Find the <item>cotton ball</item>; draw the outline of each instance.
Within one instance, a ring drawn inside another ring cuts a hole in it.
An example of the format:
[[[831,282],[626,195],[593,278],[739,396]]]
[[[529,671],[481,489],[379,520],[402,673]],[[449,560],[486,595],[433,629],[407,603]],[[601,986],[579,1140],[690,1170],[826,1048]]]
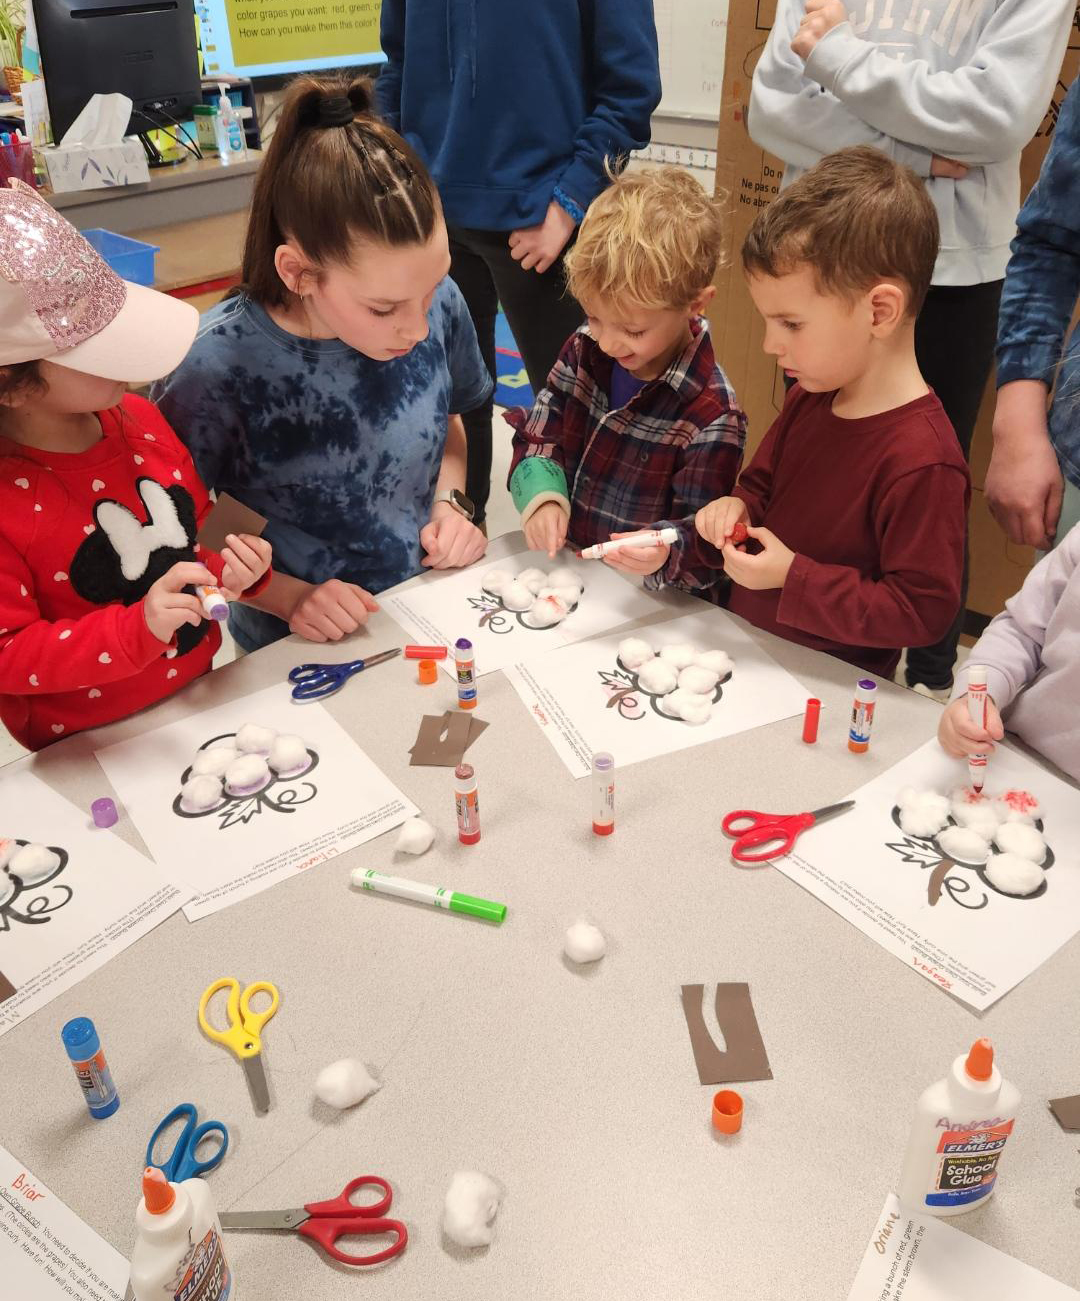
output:
[[[196,755],[191,766],[191,772],[193,776],[209,776],[222,778],[227,768],[239,756],[239,752],[234,746],[220,746],[199,751]]]
[[[915,800],[911,800],[901,808],[900,825],[905,834],[922,838],[934,837],[946,824],[948,819],[948,799],[934,792],[920,792]]]
[[[564,937],[564,953],[573,961],[581,964],[594,962],[603,957],[606,951],[606,941],[604,935],[598,928],[583,920],[580,920],[568,928]]]
[[[625,638],[618,645],[618,659],[625,668],[631,671],[636,671],[643,665],[654,658],[654,652],[651,646],[641,638]]]
[[[711,670],[697,665],[691,665],[679,672],[678,681],[678,686],[682,689],[698,695],[712,695],[718,681],[718,675]]]
[[[435,831],[432,825],[420,817],[414,817],[405,822],[402,826],[395,844],[395,851],[418,855],[423,854],[432,845],[435,835]]]
[[[236,747],[241,753],[250,754],[267,754],[275,740],[276,732],[271,729],[252,724],[244,724],[236,734],[235,743]]]
[[[12,857],[20,847],[14,839],[8,838],[0,838],[0,870],[4,869]]]
[[[535,567],[529,567],[521,571],[517,576],[516,581],[527,589],[532,595],[536,595],[541,587],[549,585],[549,577],[544,571]]]
[[[363,1063],[354,1059],[343,1059],[323,1068],[318,1075],[315,1084],[315,1095],[327,1105],[341,1110],[354,1106],[381,1087],[381,1083],[371,1076]]]
[[[678,674],[674,667],[659,658],[653,658],[641,666],[637,671],[637,677],[641,688],[650,694],[660,696],[664,695],[675,690],[678,682]]]
[[[716,674],[718,680],[723,680],[733,671],[733,660],[722,650],[704,651],[694,657],[693,664],[698,667],[712,671]]]
[[[968,788],[958,788],[950,794],[950,813],[955,822],[961,826],[975,830],[987,840],[991,839],[1000,819],[991,799]]]
[[[494,595],[499,596],[506,585],[513,580],[512,575],[504,570],[494,568],[485,572],[481,577],[481,585],[482,589]]]
[[[578,604],[581,590],[574,586],[553,586],[549,585],[540,589],[538,593],[539,598],[552,597],[559,599],[566,606],[568,611],[573,609]]]
[[[992,854],[985,869],[986,876],[997,889],[1007,894],[1018,896],[1030,895],[1040,888],[1045,879],[1046,874],[1042,868],[1028,859],[1009,853]]]
[[[1004,853],[1041,864],[1046,856],[1046,843],[1042,835],[1034,826],[1021,822],[1005,822],[996,829],[994,838],[997,845]]]
[[[532,603],[527,612],[526,619],[530,626],[541,628],[553,626],[565,619],[569,611],[565,603],[556,596],[538,596]]]
[[[988,841],[972,829],[960,826],[948,826],[937,837],[938,844],[945,855],[959,862],[973,864],[980,864],[985,862],[989,854],[990,848]]]
[[[663,647],[659,653],[661,657],[680,671],[693,663],[697,654],[696,650],[691,644],[674,644]]]
[[[896,806],[902,809],[918,803],[921,793],[913,787],[908,786],[901,789],[895,798],[895,802]]]
[[[445,1234],[458,1245],[466,1247],[486,1246],[493,1240],[494,1232],[493,1224],[503,1195],[497,1183],[487,1175],[476,1171],[459,1171],[454,1174],[445,1197],[443,1227]]]
[[[904,787],[899,793],[896,799],[897,805],[902,809],[916,809],[931,810],[941,815],[941,826],[947,820],[950,809],[950,803],[947,797],[931,790],[921,790],[910,787]]]
[[[512,611],[525,611],[531,607],[534,597],[532,591],[519,581],[510,581],[502,588],[501,599],[505,608]]]
[[[548,582],[551,587],[573,588],[579,596],[585,586],[575,570],[568,566],[558,566],[550,571],[548,575]]]
[[[23,845],[17,849],[8,862],[7,871],[10,875],[18,877],[22,884],[28,887],[38,883],[46,878],[60,866],[60,858],[54,851],[43,845],[34,843]]]
[[[229,793],[235,796],[249,795],[268,784],[270,776],[266,760],[257,754],[243,754],[231,763],[225,773],[225,785]]]
[[[695,725],[699,725],[707,721],[711,714],[711,702],[698,694],[678,688],[660,699],[660,708],[664,713]]]
[[[282,734],[277,737],[272,746],[267,760],[269,767],[279,775],[288,777],[297,776],[311,766],[313,761],[308,751],[306,742],[299,736],[292,734]]]
[[[1037,798],[1027,791],[1013,789],[996,796],[993,803],[1002,821],[1034,823],[1041,815],[1041,806]]]
[[[181,789],[181,807],[188,812],[204,812],[222,801],[222,788],[221,781],[218,777],[207,775],[200,775],[190,778]]]

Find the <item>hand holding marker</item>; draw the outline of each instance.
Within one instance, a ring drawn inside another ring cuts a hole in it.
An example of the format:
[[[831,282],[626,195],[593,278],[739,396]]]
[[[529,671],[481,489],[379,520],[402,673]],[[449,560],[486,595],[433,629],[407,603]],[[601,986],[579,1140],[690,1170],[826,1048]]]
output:
[[[659,529],[645,530],[591,546],[575,553],[579,559],[602,559],[611,552],[626,548],[643,548],[674,544],[678,538],[677,529],[670,527]]]

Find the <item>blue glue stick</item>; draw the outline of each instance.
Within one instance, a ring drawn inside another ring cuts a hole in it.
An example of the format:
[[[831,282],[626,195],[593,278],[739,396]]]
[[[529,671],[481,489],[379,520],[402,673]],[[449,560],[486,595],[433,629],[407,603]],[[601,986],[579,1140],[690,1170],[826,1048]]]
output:
[[[62,1041],[72,1063],[91,1116],[102,1120],[114,1113],[120,1105],[118,1094],[105,1058],[95,1026],[90,1019],[79,1017],[66,1023],[61,1030]]]

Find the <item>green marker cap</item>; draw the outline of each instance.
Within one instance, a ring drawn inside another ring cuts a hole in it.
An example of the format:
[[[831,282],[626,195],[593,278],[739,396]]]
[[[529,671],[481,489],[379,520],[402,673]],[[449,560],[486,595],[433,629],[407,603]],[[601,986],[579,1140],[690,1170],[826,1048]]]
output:
[[[454,892],[450,897],[450,910],[478,917],[496,924],[501,924],[505,918],[507,906],[503,904]]]

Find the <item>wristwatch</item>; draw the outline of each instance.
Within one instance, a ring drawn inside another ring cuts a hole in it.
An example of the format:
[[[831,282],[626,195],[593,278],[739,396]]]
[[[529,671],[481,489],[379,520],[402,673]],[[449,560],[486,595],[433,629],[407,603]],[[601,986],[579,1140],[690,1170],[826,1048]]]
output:
[[[471,499],[464,493],[457,489],[451,489],[436,494],[433,504],[444,503],[450,504],[452,508],[471,522],[475,514],[475,508]]]

